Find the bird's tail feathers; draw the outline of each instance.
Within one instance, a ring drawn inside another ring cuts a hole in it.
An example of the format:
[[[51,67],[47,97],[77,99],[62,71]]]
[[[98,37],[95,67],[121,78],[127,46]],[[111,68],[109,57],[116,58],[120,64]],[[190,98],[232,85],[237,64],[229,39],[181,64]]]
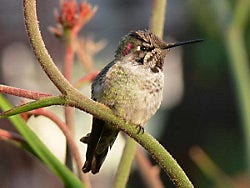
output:
[[[82,142],[88,144],[86,155],[86,160],[82,169],[84,173],[91,171],[93,174],[98,173],[107,155],[109,148],[111,148],[116,138],[119,131],[111,126],[106,124],[103,121],[96,118],[93,118],[93,123],[91,132],[81,139]]]

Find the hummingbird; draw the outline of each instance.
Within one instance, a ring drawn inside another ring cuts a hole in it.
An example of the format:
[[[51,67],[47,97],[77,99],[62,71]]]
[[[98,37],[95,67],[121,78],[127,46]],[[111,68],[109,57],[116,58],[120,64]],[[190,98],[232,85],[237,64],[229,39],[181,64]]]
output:
[[[114,60],[103,68],[94,80],[91,86],[91,93],[92,99],[109,107],[114,113],[114,114],[128,122],[137,125],[141,128],[156,112],[159,108],[163,97],[164,76],[163,71],[164,59],[169,49],[178,46],[203,41],[199,39],[182,42],[174,43],[166,43],[154,34],[148,30],[137,30],[129,33],[120,42],[115,54]],[[91,172],[94,174],[98,173],[119,132],[119,130],[100,119],[93,117],[91,133],[89,133],[84,137],[80,141],[87,144],[86,160],[82,169],[84,173]]]

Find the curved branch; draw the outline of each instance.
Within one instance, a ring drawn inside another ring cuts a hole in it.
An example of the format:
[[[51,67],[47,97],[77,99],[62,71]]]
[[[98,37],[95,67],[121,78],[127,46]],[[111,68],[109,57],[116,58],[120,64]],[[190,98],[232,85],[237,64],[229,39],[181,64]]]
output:
[[[28,35],[29,40],[32,47],[35,55],[43,69],[51,81],[52,81],[62,94],[66,94],[73,88],[70,84],[61,73],[55,65],[47,50],[43,41],[42,38],[39,28],[36,10],[36,1],[34,0],[23,0],[24,12],[24,16],[26,28]]]
[[[104,105],[96,102],[83,96],[80,92],[75,90],[71,92],[67,102],[68,105],[73,106],[86,112],[90,113],[94,116],[106,122],[120,130],[124,132],[134,139],[149,152],[162,168],[168,175],[175,185],[180,188],[192,188],[193,186],[183,170],[181,168],[176,161],[164,147],[155,139],[151,135],[146,132],[142,134],[138,134],[138,130],[136,125],[126,122],[120,118],[116,116],[111,109]]]

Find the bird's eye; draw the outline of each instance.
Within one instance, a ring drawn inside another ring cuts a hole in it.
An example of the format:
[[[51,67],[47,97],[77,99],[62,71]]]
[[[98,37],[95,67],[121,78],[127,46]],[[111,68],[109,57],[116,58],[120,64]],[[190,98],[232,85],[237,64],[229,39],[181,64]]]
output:
[[[143,45],[140,49],[143,51],[149,50],[148,49],[148,48],[144,46]]]

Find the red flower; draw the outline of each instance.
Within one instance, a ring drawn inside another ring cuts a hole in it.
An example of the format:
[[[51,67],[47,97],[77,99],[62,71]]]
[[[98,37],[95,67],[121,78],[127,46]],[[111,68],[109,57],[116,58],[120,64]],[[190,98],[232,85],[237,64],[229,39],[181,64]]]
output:
[[[69,0],[67,1],[63,1],[61,6],[61,10],[59,15],[58,18],[59,23],[65,27],[73,28],[77,21],[76,14],[77,16],[77,3],[73,0]]]
[[[96,8],[91,8],[91,6],[85,1],[84,1],[79,4],[77,4],[75,0],[64,0],[61,5],[61,9],[59,14],[57,17],[58,21],[64,28],[68,28],[73,30],[77,33],[93,16],[96,10]]]

